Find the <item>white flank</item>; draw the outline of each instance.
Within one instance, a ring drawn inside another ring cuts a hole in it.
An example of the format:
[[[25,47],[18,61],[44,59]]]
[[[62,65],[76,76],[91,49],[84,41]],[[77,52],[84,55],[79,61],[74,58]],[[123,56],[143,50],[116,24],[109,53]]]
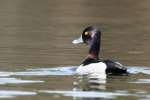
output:
[[[94,63],[86,65],[85,66],[81,65],[77,68],[76,72],[79,74],[91,74],[95,73],[104,74],[106,70],[106,66],[107,67],[105,63],[101,62],[97,63]]]

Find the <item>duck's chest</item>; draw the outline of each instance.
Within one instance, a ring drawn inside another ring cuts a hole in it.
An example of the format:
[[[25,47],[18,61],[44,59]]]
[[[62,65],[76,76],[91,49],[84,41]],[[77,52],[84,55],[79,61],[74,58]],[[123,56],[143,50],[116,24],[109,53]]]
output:
[[[93,63],[83,66],[85,65],[81,65],[77,68],[76,72],[80,74],[85,74],[98,73],[106,73],[106,68],[107,68],[106,64],[102,62],[97,62],[99,63]]]

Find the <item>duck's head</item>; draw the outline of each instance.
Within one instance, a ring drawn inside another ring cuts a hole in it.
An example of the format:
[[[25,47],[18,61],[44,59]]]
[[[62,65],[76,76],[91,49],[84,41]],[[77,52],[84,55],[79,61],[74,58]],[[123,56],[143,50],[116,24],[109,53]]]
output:
[[[74,42],[71,43],[76,44],[85,43],[89,45],[92,44],[92,41],[98,39],[96,40],[100,40],[101,33],[100,29],[97,28],[92,26],[88,26],[90,27],[85,28],[82,33],[80,37],[72,41]],[[98,37],[98,38],[97,39],[97,37]]]
[[[88,26],[90,27],[85,28],[82,33],[80,37],[72,41],[74,42],[71,43],[75,44],[84,43],[88,45],[89,45],[90,48],[89,53],[94,55],[97,56],[98,56],[100,47],[100,44],[101,40],[100,42],[101,37],[101,33],[100,29],[96,28],[98,27]]]

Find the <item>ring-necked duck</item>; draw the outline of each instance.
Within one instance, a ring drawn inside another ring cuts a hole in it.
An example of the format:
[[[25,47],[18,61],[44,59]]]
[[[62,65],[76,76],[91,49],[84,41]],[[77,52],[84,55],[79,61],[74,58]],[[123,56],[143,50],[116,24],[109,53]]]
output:
[[[72,42],[74,44],[84,43],[88,45],[89,47],[89,53],[87,57],[86,58],[76,70],[77,73],[82,74],[99,73],[113,74],[118,75],[123,74],[127,74],[127,70],[123,65],[118,62],[117,62],[110,60],[103,60],[98,58],[100,57],[98,57],[101,45],[101,33],[100,29],[97,28],[92,26],[88,26],[90,27],[85,28],[81,36],[77,39]]]

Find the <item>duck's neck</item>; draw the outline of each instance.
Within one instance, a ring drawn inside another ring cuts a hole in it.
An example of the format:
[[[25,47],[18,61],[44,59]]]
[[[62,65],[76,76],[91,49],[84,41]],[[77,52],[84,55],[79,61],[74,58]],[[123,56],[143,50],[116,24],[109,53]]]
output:
[[[99,55],[101,43],[101,34],[102,33],[99,32],[95,33],[94,37],[90,40],[89,46],[90,46],[88,57],[91,58],[95,59],[99,59]]]

